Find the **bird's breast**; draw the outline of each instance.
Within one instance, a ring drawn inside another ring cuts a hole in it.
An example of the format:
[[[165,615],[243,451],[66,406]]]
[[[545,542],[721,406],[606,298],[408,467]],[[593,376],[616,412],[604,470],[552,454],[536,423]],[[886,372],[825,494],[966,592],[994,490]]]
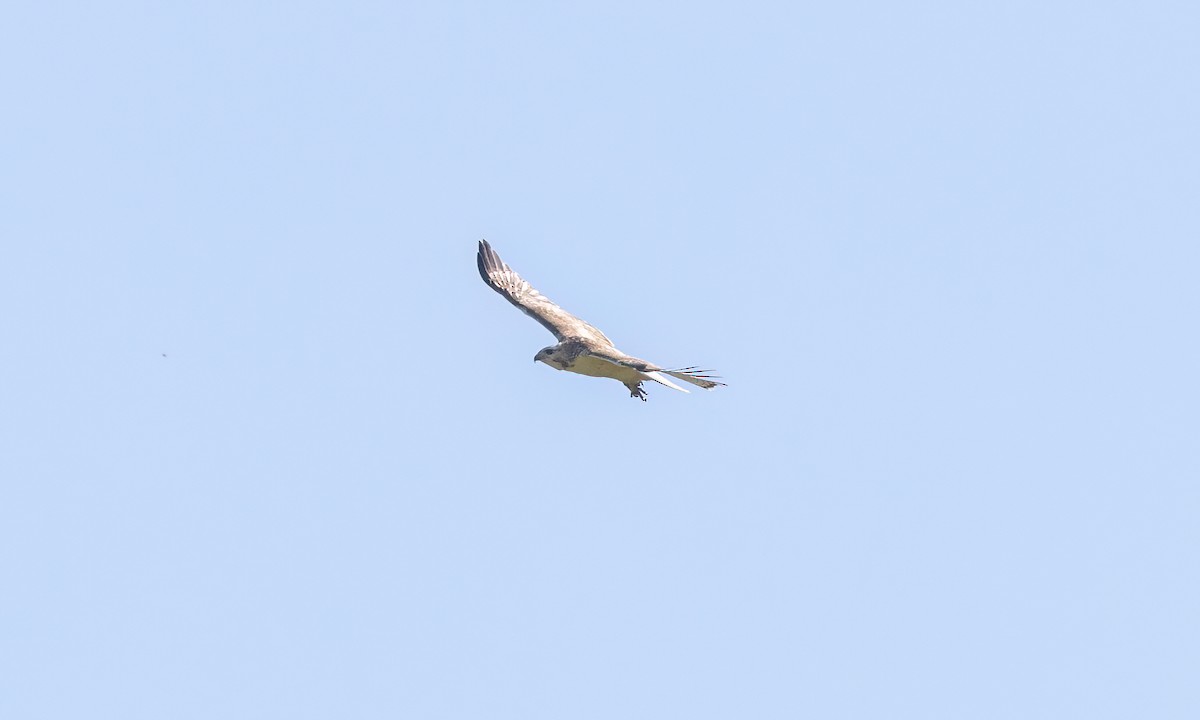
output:
[[[635,370],[587,355],[581,355],[570,366],[563,369],[576,373],[588,376],[614,378],[626,382],[636,382],[641,376]]]

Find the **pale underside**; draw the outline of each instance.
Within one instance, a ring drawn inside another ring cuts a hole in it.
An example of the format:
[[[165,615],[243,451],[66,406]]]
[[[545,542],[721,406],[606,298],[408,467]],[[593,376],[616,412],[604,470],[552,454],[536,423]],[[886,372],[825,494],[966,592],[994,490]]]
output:
[[[630,390],[631,396],[645,400],[647,395],[640,384],[644,381],[652,381],[685,393],[689,392],[668,379],[661,372],[668,372],[639,359],[629,356],[610,346],[603,346],[593,341],[578,339],[568,339],[557,345],[539,351],[535,359],[557,369],[588,376],[612,378],[622,383]]]

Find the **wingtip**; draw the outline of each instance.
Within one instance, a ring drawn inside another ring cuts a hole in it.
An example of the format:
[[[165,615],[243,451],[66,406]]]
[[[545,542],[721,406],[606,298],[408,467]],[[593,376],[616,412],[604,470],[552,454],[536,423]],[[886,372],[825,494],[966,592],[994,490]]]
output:
[[[700,369],[696,366],[688,366],[690,367],[664,371],[669,375],[688,382],[710,391],[720,387],[724,387],[728,385],[720,380],[720,376],[715,375],[712,370],[704,370]]]
[[[494,275],[498,273],[505,272],[510,270],[500,258],[499,256],[485,239],[480,239],[477,255],[477,265],[482,278],[491,286],[496,287]]]
[[[485,260],[489,266],[498,265],[498,255],[491,246],[485,239],[480,239],[478,247],[478,255]]]

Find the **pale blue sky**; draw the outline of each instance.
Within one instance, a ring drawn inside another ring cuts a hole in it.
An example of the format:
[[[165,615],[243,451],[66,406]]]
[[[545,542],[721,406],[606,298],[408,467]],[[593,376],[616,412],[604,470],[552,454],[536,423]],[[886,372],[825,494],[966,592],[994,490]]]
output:
[[[1200,339],[1200,13],[1192,3],[633,3],[63,2],[10,5],[0,15],[0,476],[0,716],[7,718],[522,718],[907,718],[1200,718]],[[480,282],[473,254],[481,236],[541,291],[602,329],[625,351],[665,364],[714,366],[731,387],[686,395],[655,387],[641,404],[616,383],[559,373],[531,359],[552,338]]]

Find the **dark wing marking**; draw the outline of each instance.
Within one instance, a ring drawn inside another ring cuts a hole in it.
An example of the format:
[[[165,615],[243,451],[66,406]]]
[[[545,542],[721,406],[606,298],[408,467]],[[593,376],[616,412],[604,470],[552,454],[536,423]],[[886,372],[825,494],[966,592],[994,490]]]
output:
[[[493,289],[514,305],[548,329],[560,341],[573,337],[587,338],[599,341],[611,346],[611,342],[602,332],[563,309],[540,293],[506,264],[485,240],[480,240],[477,256],[477,264],[482,279]]]
[[[617,365],[634,369],[640,372],[649,372],[661,370],[652,364],[634,357],[625,355],[614,348],[610,349],[591,347],[589,350],[589,354],[597,358]]]

